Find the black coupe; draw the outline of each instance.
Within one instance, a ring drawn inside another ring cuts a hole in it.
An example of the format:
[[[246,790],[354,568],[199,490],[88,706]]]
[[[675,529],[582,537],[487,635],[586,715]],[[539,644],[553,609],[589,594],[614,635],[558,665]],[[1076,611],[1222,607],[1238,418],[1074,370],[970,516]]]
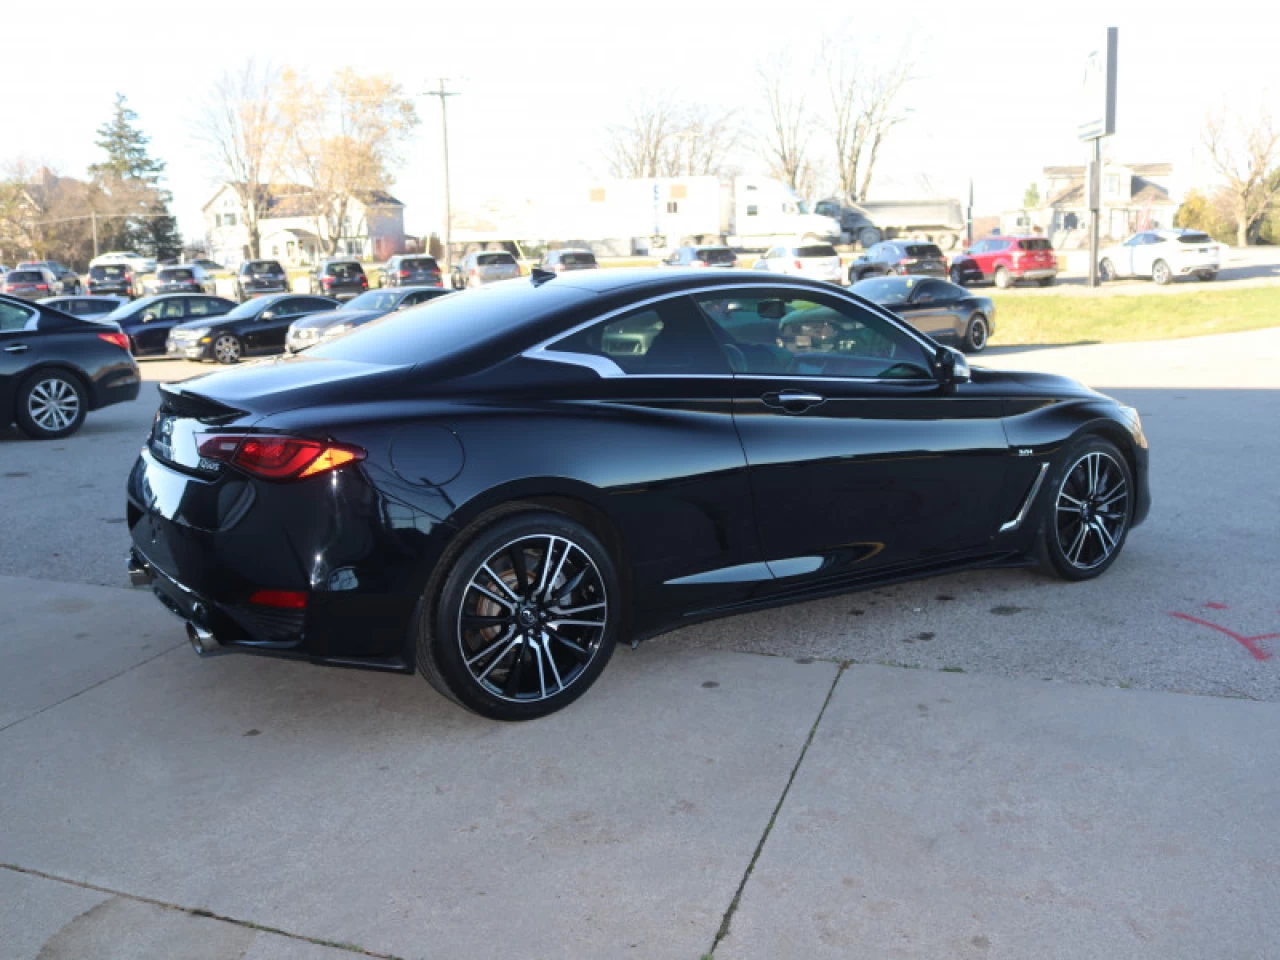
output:
[[[914,276],[869,278],[852,286],[851,292],[880,304],[908,321],[915,328],[933,339],[955,344],[967,353],[982,352],[995,330],[995,307],[991,298],[978,296],[961,286],[939,279]]]
[[[823,283],[748,271],[604,270],[532,275],[405,310],[298,355],[164,386],[153,431],[127,482],[132,576],[182,618],[196,651],[237,650],[339,665],[421,672],[441,693],[491,718],[522,721],[571,703],[597,679],[618,642],[648,637],[698,620],[953,570],[1039,563],[1064,580],[1085,580],[1107,570],[1149,508],[1147,445],[1136,411],[1065,378],[969,369],[961,353],[929,341],[882,307]]]

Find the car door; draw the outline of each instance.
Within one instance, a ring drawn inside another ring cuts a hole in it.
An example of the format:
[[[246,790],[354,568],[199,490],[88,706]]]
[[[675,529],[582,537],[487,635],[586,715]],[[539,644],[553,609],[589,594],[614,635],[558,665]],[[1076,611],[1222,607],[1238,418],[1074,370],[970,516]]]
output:
[[[735,369],[735,420],[748,461],[757,528],[764,558],[778,578],[806,575],[843,578],[886,567],[907,566],[983,548],[1003,522],[1006,441],[1000,399],[982,396],[962,383],[946,389],[932,376],[933,351],[882,315],[843,297],[787,287],[696,294],[695,298],[721,330]]]
[[[287,297],[273,303],[255,318],[245,339],[247,347],[253,352],[273,352],[283,350],[285,339],[289,325],[306,311],[304,305],[312,298],[296,297]]]
[[[138,354],[164,353],[167,336],[172,327],[186,319],[186,297],[175,297],[153,303],[138,315],[137,324],[131,335]]]
[[[921,332],[932,338],[946,340],[955,338],[955,323],[952,311],[956,297],[951,293],[955,289],[951,284],[930,278],[924,278],[913,284],[906,303],[895,311]]]
[[[1145,232],[1139,235],[1139,243],[1133,247],[1133,262],[1132,275],[1142,277],[1148,277],[1152,275],[1155,261],[1160,258],[1161,245],[1159,236],[1152,232]]]
[[[7,412],[12,410],[16,392],[27,371],[34,367],[40,354],[40,338],[35,326],[38,315],[37,309],[7,301],[0,301],[0,409]]]
[[[1145,233],[1139,233],[1128,238],[1121,246],[1119,261],[1114,264],[1118,275],[1124,277],[1132,277],[1139,271],[1142,258],[1139,251],[1144,242]]]

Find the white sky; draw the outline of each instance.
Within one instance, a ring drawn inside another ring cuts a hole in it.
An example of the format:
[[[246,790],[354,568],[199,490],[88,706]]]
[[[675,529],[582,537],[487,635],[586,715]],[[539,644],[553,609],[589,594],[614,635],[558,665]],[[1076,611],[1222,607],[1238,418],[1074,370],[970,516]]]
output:
[[[1173,161],[1179,189],[1206,178],[1197,144],[1205,110],[1212,105],[1269,103],[1280,120],[1280,84],[1274,41],[1280,22],[1279,0],[1056,1],[1051,3],[871,2],[612,2],[511,3],[501,0],[368,4],[319,0],[307,5],[264,0],[189,5],[133,0],[123,21],[95,0],[62,0],[57,44],[4,44],[14,101],[39,103],[48,122],[0,128],[0,162],[21,157],[78,177],[95,157],[94,130],[108,118],[115,91],[126,93],[167,172],[184,236],[203,235],[200,207],[212,195],[210,167],[190,134],[194,108],[216,77],[248,56],[322,76],[339,65],[392,74],[412,91],[424,90],[443,74],[462,95],[449,101],[451,164],[455,210],[494,196],[521,196],[555,184],[604,175],[603,129],[625,119],[626,106],[652,92],[738,109],[748,122],[759,117],[756,63],[782,52],[803,64],[824,36],[847,36],[872,59],[908,54],[916,67],[902,103],[914,112],[884,149],[871,199],[911,198],[929,191],[962,197],[972,176],[978,214],[1016,206],[1044,165],[1083,162],[1088,148],[1075,140],[1077,86],[1084,54],[1109,25],[1120,27],[1118,133],[1106,149],[1119,161]],[[430,232],[442,221],[440,112],[434,97],[418,100],[423,122],[403,151],[407,161],[392,190],[404,202],[409,233]],[[763,172],[761,161],[748,149],[739,160],[747,173]],[[811,97],[825,98],[821,78],[814,79]],[[815,129],[813,147],[821,151],[825,137]]]

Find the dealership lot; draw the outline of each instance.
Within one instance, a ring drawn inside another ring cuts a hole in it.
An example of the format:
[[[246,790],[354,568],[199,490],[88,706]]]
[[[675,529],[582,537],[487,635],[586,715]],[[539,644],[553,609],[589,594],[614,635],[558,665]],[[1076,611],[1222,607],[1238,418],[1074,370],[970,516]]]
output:
[[[1278,595],[1280,329],[1192,340],[1048,349],[992,349],[979,363],[1070,374],[1139,408],[1152,446],[1153,511],[1106,578],[1069,586],[1025,570],[972,572],[690,627],[618,655],[596,689],[571,709],[534,724],[501,727],[460,712],[415,679],[229,657],[202,662],[186,651],[179,624],[146,593],[124,587],[123,481],[155,409],[154,382],[209,370],[179,363],[145,362],[143,399],[97,413],[74,438],[37,445],[0,432],[0,497],[6,516],[0,568],[0,854],[0,957],[294,957],[487,955],[520,957],[699,957],[715,946],[716,957],[922,956],[1063,957],[1269,956],[1280,933],[1271,905],[1280,889],[1280,851],[1270,799],[1280,784],[1272,749],[1280,720],[1280,604]]]

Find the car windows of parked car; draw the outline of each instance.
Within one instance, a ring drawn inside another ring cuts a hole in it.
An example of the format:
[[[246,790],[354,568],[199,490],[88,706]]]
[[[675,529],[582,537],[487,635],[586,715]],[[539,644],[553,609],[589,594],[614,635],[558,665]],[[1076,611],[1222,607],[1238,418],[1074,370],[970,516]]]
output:
[[[412,293],[405,297],[399,306],[404,307],[415,305],[433,300],[445,295],[447,291],[427,290],[420,290]]]
[[[345,309],[352,310],[392,310],[400,303],[401,295],[393,290],[373,290],[361,294],[346,303]]]
[[[477,255],[476,260],[477,265],[481,266],[512,265],[516,262],[512,254],[508,253],[499,252],[495,253],[484,253]]]
[[[194,279],[193,271],[189,269],[165,269],[158,272],[157,279],[160,282],[175,282],[188,281]]]
[[[187,304],[187,315],[195,317],[202,316],[211,316],[218,315],[223,312],[219,308],[219,301],[201,297],[194,297],[189,300]]]
[[[1028,238],[1017,241],[1017,246],[1019,250],[1028,251],[1045,251],[1053,249],[1047,238]]]
[[[182,299],[163,300],[153,305],[148,311],[158,319],[168,319],[181,318],[186,315],[186,302]]]
[[[797,256],[801,258],[830,258],[837,257],[838,254],[833,245],[827,244],[815,244],[799,247],[797,250]]]
[[[929,360],[920,344],[882,317],[847,301],[819,297],[811,294],[795,295],[783,289],[741,296],[708,293],[695,298],[722,333],[735,371],[755,374],[870,379],[931,379]]]
[[[596,259],[593,253],[587,252],[570,252],[562,255],[561,262],[566,265],[587,266],[592,266],[596,265]]]
[[[250,261],[241,266],[241,275],[263,276],[284,276],[285,272],[281,266],[274,261]]]
[[[553,351],[601,356],[610,359],[627,374],[646,375],[693,375],[729,374],[729,363],[705,319],[688,297],[677,297],[592,325],[550,346]]]
[[[91,268],[89,274],[91,279],[104,280],[109,280],[122,279],[127,269],[124,265],[100,265]]]
[[[439,269],[437,262],[434,258],[428,257],[412,257],[399,260],[399,267],[403,269],[418,270],[427,270],[438,271]]]
[[[364,275],[363,269],[358,263],[352,262],[341,262],[328,264],[325,272],[329,275],[339,279],[352,280],[357,279]]]
[[[735,262],[736,256],[731,249],[724,247],[708,247],[706,248],[698,248],[695,252],[695,259],[701,260],[709,265],[728,264]]]
[[[7,302],[0,302],[0,332],[12,332],[26,330],[29,323],[37,316],[36,312]]]
[[[943,255],[939,247],[933,244],[912,244],[905,247],[907,256],[922,259],[941,259]]]
[[[945,281],[929,278],[923,278],[915,287],[910,298],[913,303],[943,303],[957,298],[955,292],[958,288]]]
[[[920,281],[919,277],[911,276],[902,277],[878,277],[861,281],[849,288],[852,292],[878,303],[885,304],[905,303],[912,291]]]
[[[340,305],[338,302],[324,298],[314,297],[302,298],[303,308],[303,312],[308,313],[332,310],[337,309]]]
[[[13,270],[6,276],[6,281],[12,283],[38,283],[46,281],[46,277],[43,271],[37,270]]]
[[[1201,232],[1187,232],[1182,234],[1178,238],[1179,242],[1187,244],[1205,244],[1214,242],[1208,234]]]

